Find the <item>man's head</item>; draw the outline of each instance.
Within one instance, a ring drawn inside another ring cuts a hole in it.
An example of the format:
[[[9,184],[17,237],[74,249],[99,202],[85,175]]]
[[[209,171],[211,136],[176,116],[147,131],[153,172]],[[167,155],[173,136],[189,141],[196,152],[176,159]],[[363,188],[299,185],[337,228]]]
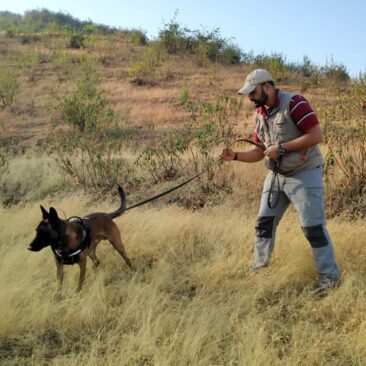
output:
[[[271,75],[267,70],[261,69],[256,69],[249,74],[246,78],[244,85],[237,93],[244,95],[248,95],[249,99],[254,103],[255,107],[263,106],[271,102],[274,96],[275,91],[273,79]]]

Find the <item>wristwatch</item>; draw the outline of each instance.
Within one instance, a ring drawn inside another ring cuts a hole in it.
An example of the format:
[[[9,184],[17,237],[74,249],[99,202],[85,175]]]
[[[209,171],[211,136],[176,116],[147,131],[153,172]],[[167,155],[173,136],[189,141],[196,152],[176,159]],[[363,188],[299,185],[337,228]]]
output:
[[[285,155],[286,154],[286,150],[284,148],[281,144],[278,144],[278,148],[279,156],[281,157]]]

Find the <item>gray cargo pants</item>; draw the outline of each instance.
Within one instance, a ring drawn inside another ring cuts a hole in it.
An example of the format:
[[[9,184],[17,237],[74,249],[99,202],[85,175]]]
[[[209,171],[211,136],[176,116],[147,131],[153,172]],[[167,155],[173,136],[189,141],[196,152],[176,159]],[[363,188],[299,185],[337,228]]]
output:
[[[269,173],[265,180],[262,194],[261,203],[256,225],[256,233],[253,260],[251,266],[253,270],[266,265],[269,261],[274,247],[276,230],[278,223],[291,202],[298,213],[301,226],[306,238],[310,243],[319,275],[319,286],[333,286],[338,282],[340,275],[334,256],[333,246],[326,227],[324,210],[322,168],[301,171],[289,177],[278,174],[279,182],[279,188],[276,181],[272,198],[272,202],[276,201],[277,195],[279,194],[278,204],[274,208],[269,208],[267,203],[273,172]]]

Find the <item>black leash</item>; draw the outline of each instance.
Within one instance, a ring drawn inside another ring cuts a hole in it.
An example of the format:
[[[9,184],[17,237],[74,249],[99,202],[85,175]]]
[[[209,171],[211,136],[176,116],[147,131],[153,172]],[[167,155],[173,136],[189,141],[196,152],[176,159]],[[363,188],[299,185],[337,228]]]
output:
[[[208,170],[206,169],[205,169],[198,174],[183,182],[177,186],[174,187],[170,189],[159,194],[137,203],[133,205],[126,208],[125,211],[135,208],[150,202],[159,198],[165,195],[178,189],[192,181],[200,176]]]
[[[125,211],[127,211],[140,206],[148,203],[155,200],[176,190],[189,183],[200,176],[208,170],[207,168],[199,173],[178,185],[170,189],[159,194],[137,203],[133,205],[126,208]],[[273,194],[274,181],[277,176],[278,188],[279,186],[279,181],[278,174],[276,171],[273,177],[271,184],[270,193],[268,197],[268,204],[269,208],[273,208],[278,204],[279,198],[279,194],[277,198],[274,205],[271,204],[271,198]],[[243,138],[242,139],[238,139],[233,142],[233,145],[238,142],[245,142],[253,145],[260,148],[260,149],[265,150],[265,146],[252,140]],[[219,162],[222,159],[218,159],[215,163]]]
[[[238,142],[246,142],[253,145],[258,147],[262,149],[263,150],[265,150],[266,149],[264,145],[260,143],[258,143],[252,140],[243,138],[242,139],[238,139],[233,142],[233,145]]]
[[[279,165],[280,161],[275,161],[274,163],[275,169],[274,169],[270,187],[268,194],[267,200],[267,204],[270,209],[274,209],[277,205],[279,203],[280,195],[280,184],[278,175],[279,173]],[[272,198],[274,195],[276,191],[275,190],[275,185],[277,181],[277,195],[275,199],[274,203],[272,203]]]

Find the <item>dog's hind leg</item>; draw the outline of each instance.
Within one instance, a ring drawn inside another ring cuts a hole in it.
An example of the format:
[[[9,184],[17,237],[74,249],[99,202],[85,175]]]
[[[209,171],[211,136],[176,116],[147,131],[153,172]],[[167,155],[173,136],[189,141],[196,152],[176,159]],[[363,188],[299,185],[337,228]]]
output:
[[[119,239],[109,240],[110,242],[113,246],[124,259],[127,265],[131,268],[132,268],[132,264],[131,261],[127,255],[126,251],[120,238]]]
[[[100,262],[96,255],[96,249],[97,245],[99,242],[99,240],[92,243],[92,244],[88,254],[92,261],[95,269],[97,267],[100,265]]]
[[[124,259],[127,265],[131,268],[132,268],[132,264],[130,259],[128,257],[122,242],[120,232],[117,226],[114,226],[111,232],[111,234],[108,238],[109,241],[112,245]]]

